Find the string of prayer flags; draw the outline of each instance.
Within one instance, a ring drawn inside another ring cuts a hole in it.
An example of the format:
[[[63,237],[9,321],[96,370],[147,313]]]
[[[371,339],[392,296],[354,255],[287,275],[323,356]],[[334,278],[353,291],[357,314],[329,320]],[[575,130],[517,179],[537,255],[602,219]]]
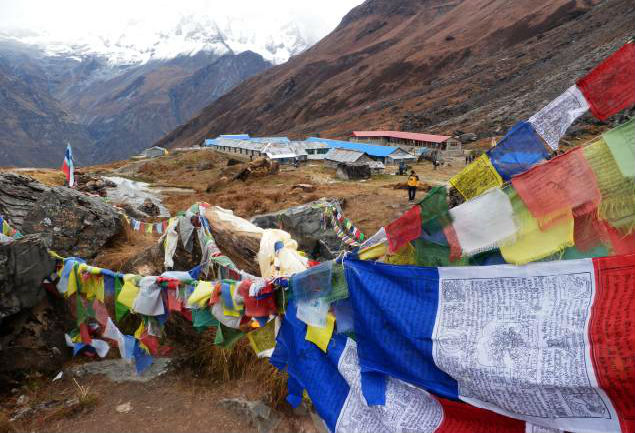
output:
[[[606,132],[602,135],[612,154],[623,176],[628,177],[635,177],[635,119],[632,119],[627,122]]]
[[[385,230],[389,246],[388,251],[389,253],[393,253],[399,250],[411,241],[417,238],[421,235],[422,226],[421,217],[421,206],[413,206],[400,217],[396,220],[385,226]]]
[[[496,146],[486,151],[491,163],[503,180],[508,181],[514,176],[527,170],[539,162],[545,160],[549,155],[542,141],[535,131],[531,123],[522,121],[512,127]]]
[[[551,149],[557,150],[559,146],[559,139],[566,134],[566,131],[576,119],[585,113],[590,108],[584,96],[580,91],[577,86],[573,85],[546,106],[528,119],[529,123],[533,126],[535,130],[544,140]]]
[[[499,188],[494,188],[486,193],[451,209],[450,212],[453,222],[452,228],[456,233],[463,254],[470,256],[496,247],[497,243],[513,236],[517,232],[517,227],[513,218],[513,208],[508,196]]]
[[[143,222],[136,219],[125,216],[131,228],[135,231],[139,231],[143,233],[151,234],[153,233],[162,234],[166,231],[170,219],[155,223]]]
[[[601,201],[601,195],[594,174],[586,160],[582,148],[578,147],[552,159],[547,163],[538,165],[524,173],[513,177],[511,183],[533,216],[539,220],[561,214],[568,209],[572,209],[575,217],[595,210]],[[546,228],[551,223],[540,221],[541,227]]]
[[[492,164],[487,154],[482,154],[460,172],[449,180],[450,184],[457,189],[462,196],[467,200],[480,195],[490,189],[495,187],[499,187],[503,185],[503,180]]]
[[[531,214],[516,192],[511,187],[507,190],[513,209],[513,216],[518,229],[515,236],[510,240],[498,242],[500,251],[506,262],[517,265],[521,265],[542,259],[574,245],[574,220],[570,210],[566,210],[564,215],[560,218],[550,227],[544,230],[540,228],[538,222]]]
[[[623,109],[635,104],[635,43],[629,42],[607,58],[576,83],[588,102],[592,114],[600,120],[604,120]]]

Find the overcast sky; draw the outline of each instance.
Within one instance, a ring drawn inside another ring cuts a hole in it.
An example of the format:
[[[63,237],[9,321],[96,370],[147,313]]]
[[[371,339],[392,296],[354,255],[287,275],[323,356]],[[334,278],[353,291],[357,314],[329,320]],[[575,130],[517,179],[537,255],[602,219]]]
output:
[[[184,16],[195,15],[223,19],[227,17],[238,16],[268,20],[293,20],[305,33],[314,42],[334,29],[345,14],[364,0],[0,0],[0,31],[33,30],[39,33],[43,31],[58,40],[66,40],[91,34],[111,34],[131,25],[138,24],[148,31],[159,30],[173,24]]]

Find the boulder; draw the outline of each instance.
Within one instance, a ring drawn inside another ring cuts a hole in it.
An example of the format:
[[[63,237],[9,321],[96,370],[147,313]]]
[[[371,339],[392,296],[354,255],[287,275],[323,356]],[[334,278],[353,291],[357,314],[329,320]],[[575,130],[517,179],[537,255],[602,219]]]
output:
[[[143,203],[143,204],[139,206],[139,210],[151,217],[156,217],[160,215],[161,211],[160,207],[153,202],[150,198],[146,198]]]
[[[332,259],[340,249],[341,242],[333,230],[329,228],[326,232],[322,228],[322,210],[321,205],[328,203],[334,204],[339,208],[341,203],[336,199],[322,199],[302,205],[289,208],[277,212],[255,216],[250,221],[255,225],[262,228],[278,228],[288,232],[298,243],[300,250],[304,251],[317,260]]]
[[[42,194],[50,190],[50,188],[38,182],[29,176],[17,175],[10,173],[5,174],[0,174],[0,215],[7,219],[10,224],[18,230],[22,230],[22,225],[25,218],[33,206],[39,199]]]
[[[260,243],[262,235],[262,230],[252,223],[239,217],[234,216],[232,211],[225,210],[217,206],[214,206],[205,210],[205,215],[210,224],[212,233],[218,246],[224,254],[230,258],[238,268],[256,276],[260,275],[260,270],[256,256],[260,248]]]
[[[52,372],[60,369],[69,352],[65,349],[64,331],[73,325],[65,322],[66,315],[63,300],[48,296],[41,282],[55,270],[55,261],[49,256],[45,240],[39,235],[27,235],[10,243],[0,245],[0,330],[0,389],[11,383],[16,375],[27,370],[34,370]]]
[[[25,309],[33,307],[39,303],[45,296],[44,290],[41,286],[42,280],[55,270],[55,261],[49,256],[44,239],[38,235],[28,235],[9,243],[0,245],[0,326],[5,318],[12,316]]]
[[[464,144],[471,142],[473,142],[477,140],[477,135],[474,133],[464,133],[466,134],[461,134],[458,138],[461,143]]]
[[[123,220],[121,215],[111,206],[103,202],[99,197],[87,196],[70,188],[62,187],[53,187],[41,194],[37,202],[32,205],[22,224],[21,229],[24,234],[37,233],[45,234],[50,240],[50,248],[63,256],[77,256],[87,259],[94,258],[108,242],[123,231]]]

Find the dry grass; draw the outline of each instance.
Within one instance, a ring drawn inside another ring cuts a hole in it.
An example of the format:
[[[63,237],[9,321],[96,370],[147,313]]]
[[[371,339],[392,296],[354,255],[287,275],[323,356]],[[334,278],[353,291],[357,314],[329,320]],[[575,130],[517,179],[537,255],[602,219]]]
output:
[[[75,389],[75,396],[70,404],[64,406],[55,410],[43,418],[44,423],[65,418],[70,418],[88,411],[96,407],[98,402],[98,398],[97,395],[91,392],[89,387],[81,385],[73,378]]]
[[[0,433],[14,433],[18,431],[18,430],[14,424],[15,423],[10,422],[8,417],[4,412],[0,412]]]
[[[107,245],[103,249],[99,254],[92,262],[96,266],[110,269],[114,271],[119,271],[126,262],[155,244],[158,240],[158,235],[154,234],[149,234],[133,231],[128,224],[124,224],[124,229],[121,234],[114,239]]]
[[[247,338],[242,338],[231,348],[224,348],[214,345],[215,329],[211,328],[199,334],[192,327],[191,323],[178,316],[171,316],[166,327],[167,336],[170,341],[174,341],[176,365],[179,370],[190,370],[193,376],[216,383],[236,383],[246,380],[250,380],[258,384],[257,394],[271,407],[281,407],[286,398],[287,390],[287,374],[276,369],[267,360],[258,358],[249,344]]]

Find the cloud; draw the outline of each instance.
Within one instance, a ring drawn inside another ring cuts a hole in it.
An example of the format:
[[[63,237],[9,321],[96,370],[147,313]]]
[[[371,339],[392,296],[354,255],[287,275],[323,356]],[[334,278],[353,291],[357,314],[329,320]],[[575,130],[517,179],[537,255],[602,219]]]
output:
[[[238,17],[248,22],[258,20],[261,24],[291,21],[297,24],[312,44],[335,28],[343,16],[353,7],[360,4],[362,0],[182,0],[110,0],[106,1],[88,0],[0,0],[0,31],[29,30],[40,33],[44,32],[57,40],[68,40],[79,39],[88,35],[111,35],[119,33],[132,26],[135,30],[153,33],[176,25],[181,18],[193,16],[211,21],[224,22],[228,19]]]

